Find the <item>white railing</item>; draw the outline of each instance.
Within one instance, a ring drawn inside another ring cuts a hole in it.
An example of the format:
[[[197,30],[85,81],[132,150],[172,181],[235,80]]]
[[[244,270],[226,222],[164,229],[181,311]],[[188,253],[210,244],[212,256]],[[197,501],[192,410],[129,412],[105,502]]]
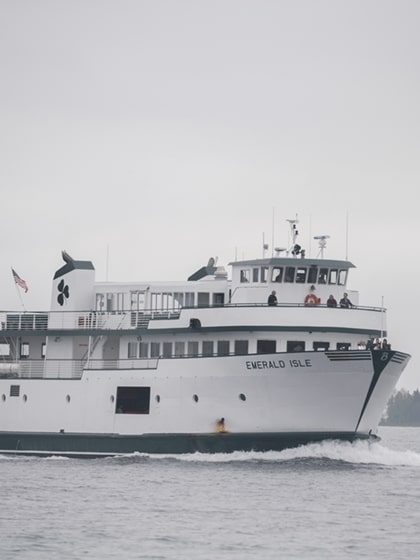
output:
[[[14,379],[15,378],[38,378],[61,379],[80,379],[84,370],[123,370],[127,369],[146,370],[152,370],[157,369],[159,358],[139,359],[93,360],[86,361],[78,360],[21,360],[17,362],[12,362],[4,360],[0,362],[0,378]]]

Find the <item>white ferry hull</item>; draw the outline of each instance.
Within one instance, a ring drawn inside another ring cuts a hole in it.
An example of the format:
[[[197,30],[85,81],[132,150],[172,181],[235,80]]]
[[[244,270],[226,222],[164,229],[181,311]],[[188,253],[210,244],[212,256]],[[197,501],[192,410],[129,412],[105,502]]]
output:
[[[73,456],[96,456],[138,452],[153,453],[231,452],[237,450],[278,450],[330,438],[351,441],[374,434],[390,394],[409,359],[409,355],[398,352],[334,351],[198,358],[162,359],[156,362],[156,367],[147,369],[85,369],[81,379],[53,379],[12,378],[0,379],[0,453],[57,454]],[[150,407],[147,414],[119,413],[116,408],[117,387],[150,387]],[[215,422],[224,417],[226,433],[215,433]]]

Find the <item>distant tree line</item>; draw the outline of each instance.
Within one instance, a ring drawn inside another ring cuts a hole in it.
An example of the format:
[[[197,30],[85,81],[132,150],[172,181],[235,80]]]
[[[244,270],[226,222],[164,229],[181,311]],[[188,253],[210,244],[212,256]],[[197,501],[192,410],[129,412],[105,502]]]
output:
[[[420,426],[420,394],[419,390],[416,390],[412,393],[406,390],[402,389],[391,396],[387,404],[381,423],[382,425],[405,426]]]

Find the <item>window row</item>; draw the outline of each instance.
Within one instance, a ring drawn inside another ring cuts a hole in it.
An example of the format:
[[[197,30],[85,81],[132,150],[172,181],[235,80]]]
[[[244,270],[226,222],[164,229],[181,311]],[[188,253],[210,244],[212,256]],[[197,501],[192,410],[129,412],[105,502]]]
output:
[[[19,348],[19,355],[20,359],[26,359],[30,357],[30,344],[26,342],[21,342]],[[0,357],[4,358],[8,358],[12,357],[11,350],[11,345],[8,343],[0,343]],[[41,344],[40,358],[45,358],[46,354],[46,344],[45,342]]]
[[[231,341],[227,340],[211,341],[204,340],[201,344],[197,341],[161,342],[128,342],[128,359],[145,358],[164,358],[190,356],[226,356],[232,353],[235,355],[247,355],[249,352],[249,340],[234,340],[231,348]],[[305,341],[300,341],[294,340],[286,342],[286,352],[302,352],[306,350],[322,351],[326,351],[333,347],[329,342],[321,341],[314,341],[310,349]],[[277,353],[277,340],[263,340],[257,340],[256,354]],[[339,350],[348,350],[352,347],[350,342],[337,342],[334,349]]]
[[[318,284],[345,285],[347,277],[347,269],[330,268],[313,266],[308,267],[300,266],[288,266],[284,267],[272,267],[270,272],[269,267],[258,267],[240,270],[240,283],[246,283],[250,282],[257,283],[267,283],[269,277],[272,283],[303,283]]]

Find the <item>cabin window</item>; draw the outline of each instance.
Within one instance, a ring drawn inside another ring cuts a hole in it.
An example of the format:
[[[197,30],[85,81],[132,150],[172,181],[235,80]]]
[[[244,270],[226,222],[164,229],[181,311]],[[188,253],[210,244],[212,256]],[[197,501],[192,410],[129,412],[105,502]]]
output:
[[[202,346],[202,352],[203,356],[212,356],[214,352],[214,342],[212,341],[203,341]]]
[[[263,283],[267,283],[268,277],[268,267],[261,267],[261,282]]]
[[[175,292],[173,295],[175,307],[183,307],[184,301],[184,294],[179,292]]]
[[[9,357],[10,355],[10,344],[6,343],[1,343],[0,346],[0,356],[5,357]]]
[[[224,304],[224,293],[213,293],[213,306],[223,306]]]
[[[295,268],[293,267],[286,267],[285,272],[285,282],[292,283],[294,282],[295,272]]]
[[[234,345],[234,351],[235,355],[244,355],[248,354],[248,340],[235,340]]]
[[[149,414],[150,406],[150,387],[117,387],[116,407],[115,412],[118,414]]]
[[[274,340],[257,340],[257,354],[274,353],[276,352],[276,341]]]
[[[283,268],[281,267],[274,267],[272,271],[272,282],[278,282],[278,283],[282,282],[283,270]]]
[[[296,269],[296,283],[305,283],[306,279],[307,270],[308,269],[299,267],[299,268]]]
[[[145,342],[140,342],[139,347],[139,357],[142,358],[148,358],[149,356],[149,343]]]
[[[186,292],[185,295],[185,307],[194,307],[194,292]]]
[[[199,346],[198,341],[188,341],[187,345],[188,355],[191,356],[197,356],[199,352]]]
[[[330,270],[329,279],[329,284],[337,284],[338,272],[338,270],[336,269],[332,269]]]
[[[137,342],[130,342],[128,343],[127,354],[128,358],[136,358],[137,356],[138,350],[138,346]]]
[[[349,350],[351,346],[351,344],[347,342],[338,342],[336,346],[336,349],[339,350]]]
[[[252,276],[253,282],[259,282],[259,268],[253,268],[252,271]]]
[[[23,342],[20,345],[20,358],[22,358],[24,359],[29,357],[29,343]]]
[[[287,352],[301,352],[305,351],[305,342],[303,341],[287,341]]]
[[[160,343],[158,342],[151,342],[150,347],[150,354],[152,358],[155,358],[160,356]]]
[[[181,341],[177,341],[176,343],[175,341],[175,356],[184,356],[185,352],[185,342]]]
[[[101,293],[97,293],[96,296],[96,310],[99,311],[103,311],[105,303],[104,302],[104,294]]]
[[[250,273],[249,269],[244,269],[240,271],[240,282],[243,283],[248,283],[250,280]]]
[[[340,285],[344,285],[346,284],[347,274],[348,271],[346,270],[341,270],[339,271],[338,280],[338,284]]]
[[[326,351],[329,349],[330,345],[330,343],[328,342],[314,342],[313,345],[313,350],[316,351]]]
[[[230,349],[230,345],[229,341],[223,340],[217,342],[217,355],[222,356],[230,355],[229,354]]]
[[[320,268],[319,271],[318,280],[318,284],[326,284],[327,282],[328,272],[328,268]]]
[[[210,294],[207,292],[198,292],[197,297],[197,306],[200,307],[209,307],[210,301]]]
[[[309,268],[307,282],[313,284],[315,284],[317,280],[318,269],[316,266],[312,266]]]
[[[41,345],[41,358],[45,358],[46,356],[46,344],[44,341]]]
[[[166,358],[172,357],[172,342],[163,342],[163,345],[162,356]]]

